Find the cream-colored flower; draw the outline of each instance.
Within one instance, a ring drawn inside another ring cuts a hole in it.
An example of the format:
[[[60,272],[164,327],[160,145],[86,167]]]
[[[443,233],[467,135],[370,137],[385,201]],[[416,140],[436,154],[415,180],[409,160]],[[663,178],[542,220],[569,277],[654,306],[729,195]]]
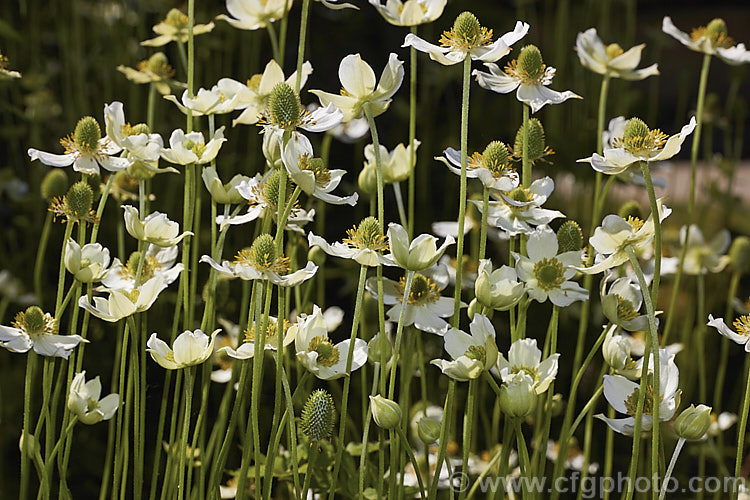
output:
[[[739,317],[734,321],[733,325],[737,331],[732,330],[728,327],[722,318],[715,318],[709,313],[707,326],[710,326],[714,328],[722,335],[729,338],[736,343],[744,346],[746,352],[750,353],[750,315],[743,315]]]
[[[445,7],[447,0],[386,0],[384,5],[381,0],[369,0],[369,3],[374,6],[387,22],[393,25],[400,26],[409,26],[409,27],[432,22],[441,16]]]
[[[8,61],[7,57],[0,52],[0,80],[6,80],[17,79],[21,78],[21,74],[17,71],[8,70],[7,67]]]
[[[226,6],[227,10],[232,17],[221,14],[216,19],[227,21],[230,25],[238,29],[247,30],[253,30],[266,28],[268,24],[280,19],[285,15],[292,4],[292,0],[226,0]]]
[[[220,329],[213,331],[210,337],[199,329],[194,331],[185,331],[174,340],[172,349],[163,341],[158,338],[156,333],[153,333],[147,342],[148,349],[145,350],[150,353],[153,360],[166,369],[178,369],[201,364],[212,356],[215,338]]]
[[[48,313],[44,313],[38,306],[32,306],[17,314],[11,326],[0,326],[0,345],[13,353],[24,353],[33,348],[36,353],[43,356],[59,357],[68,359],[73,350],[80,342],[89,342],[78,335],[58,335],[58,321]]]
[[[69,238],[66,244],[66,249],[64,257],[64,263],[66,268],[74,277],[77,280],[84,283],[90,283],[102,280],[109,270],[110,258],[109,250],[103,247],[98,243],[86,244],[82,247],[73,239]]]
[[[156,47],[165,45],[173,41],[180,43],[186,43],[189,36],[189,17],[174,7],[168,13],[165,19],[153,27],[153,31],[159,36],[141,42],[141,45],[146,46]],[[213,21],[206,24],[194,24],[193,31],[194,36],[207,33],[213,30],[214,26]]]
[[[484,259],[480,261],[476,280],[474,285],[475,291],[475,295],[480,304],[489,309],[504,311],[509,309],[516,305],[524,295],[525,291],[524,284],[518,281],[518,277],[515,269],[504,265],[493,271],[491,259]]]
[[[249,182],[251,178],[237,173],[227,184],[224,184],[219,177],[215,167],[204,167],[201,174],[204,184],[215,202],[219,204],[238,204],[246,201],[238,190],[238,186],[243,182]]]
[[[388,109],[392,97],[400,87],[404,77],[403,61],[400,61],[395,53],[391,53],[379,81],[376,81],[376,77],[372,67],[361,58],[360,54],[352,54],[343,58],[339,66],[338,74],[342,87],[341,94],[333,94],[318,90],[311,90],[320,100],[322,106],[334,105],[343,112],[343,123],[363,115],[363,105],[369,102],[373,116],[377,116],[383,113]]]
[[[643,69],[636,69],[640,62],[641,53],[646,44],[639,44],[625,51],[616,43],[605,46],[599,37],[595,28],[591,28],[583,32],[578,33],[576,40],[576,51],[582,65],[596,73],[626,80],[641,80],[654,75],[659,75],[658,65],[654,64]]]
[[[511,157],[507,147],[501,141],[492,141],[482,153],[476,152],[468,158],[466,173],[467,178],[478,178],[485,187],[499,191],[510,191],[519,186],[519,176],[511,166],[510,161]],[[447,148],[440,157],[434,159],[441,161],[456,175],[461,175],[461,152],[451,148]]]
[[[199,116],[229,113],[243,106],[242,102],[246,102],[251,99],[251,92],[249,88],[241,83],[229,78],[222,78],[209,90],[202,88],[191,98],[186,89],[183,93],[179,101],[175,95],[165,95],[164,98],[175,104],[182,113],[186,114],[190,110],[193,116]]]
[[[193,235],[192,231],[179,234],[179,224],[168,219],[166,214],[158,212],[151,212],[142,222],[140,219],[138,209],[130,205],[123,206],[124,212],[125,225],[128,233],[137,240],[147,242],[162,247],[167,247],[175,245],[188,235]]]
[[[119,65],[116,69],[124,74],[127,79],[137,84],[153,84],[159,93],[163,95],[167,95],[171,93],[171,86],[180,87],[184,88],[186,84],[173,80],[176,71],[169,64],[166,55],[162,52],[157,52],[145,60],[140,61],[135,68]]]
[[[439,367],[443,373],[458,381],[466,381],[478,378],[483,372],[491,369],[498,359],[498,350],[495,340],[495,330],[488,318],[482,315],[475,314],[470,326],[470,335],[460,330],[453,328],[448,329],[444,336],[445,350],[453,359],[449,361],[438,359],[432,360],[431,364]]]
[[[117,146],[125,150],[129,158],[143,162],[156,162],[159,158],[160,152],[163,146],[163,141],[160,135],[141,132],[138,132],[125,121],[124,115],[123,104],[117,100],[104,106],[105,128],[108,138]]]
[[[513,376],[522,373],[531,378],[533,390],[538,394],[545,393],[556,376],[558,369],[559,353],[554,353],[542,361],[542,353],[537,346],[536,339],[527,338],[514,341],[510,348],[507,360],[500,352],[498,356],[496,369],[504,383],[509,382]]]
[[[388,245],[377,220],[373,217],[366,217],[359,225],[347,231],[347,237],[343,241],[330,244],[323,238],[312,233],[307,234],[310,247],[318,246],[326,253],[333,256],[355,260],[358,264],[369,266],[388,265],[393,266],[394,262],[382,253],[388,250]]]
[[[143,283],[157,276],[161,277],[167,285],[175,281],[183,269],[182,263],[176,263],[179,249],[177,246],[165,247],[149,244],[145,254],[145,261],[140,265],[141,252],[133,252],[124,264],[116,257],[111,267],[102,281],[102,287],[106,290],[119,290],[127,293],[133,290],[136,286],[135,278],[137,277],[139,264],[141,269],[140,282]]]
[[[160,294],[168,285],[162,276],[156,276],[137,287],[131,290],[106,290],[109,295],[107,299],[100,297],[93,297],[94,304],[90,304],[86,295],[79,297],[79,306],[102,320],[110,322],[116,322],[137,312],[147,311],[153,304]]]
[[[77,416],[79,421],[85,424],[90,425],[112,418],[119,406],[119,395],[114,393],[100,399],[101,393],[101,383],[98,376],[86,383],[85,376],[85,371],[76,374],[72,381],[67,403],[67,407],[73,414]]]
[[[735,45],[733,39],[728,35],[725,21],[719,18],[713,19],[708,25],[693,29],[690,35],[678,29],[668,15],[663,18],[662,30],[676,39],[691,50],[717,56],[729,65],[737,65],[750,62],[750,52],[745,47],[744,43]]]
[[[648,315],[638,314],[644,300],[639,286],[628,277],[616,279],[607,290],[607,279],[602,280],[601,287],[601,298],[602,312],[609,322],[631,332],[636,331],[644,331],[648,329]]]
[[[226,140],[223,134],[224,127],[223,126],[216,130],[213,137],[206,144],[202,132],[192,132],[185,134],[182,129],[177,129],[173,131],[169,140],[170,148],[161,149],[161,157],[171,163],[181,165],[196,164],[203,165],[212,161],[215,159],[222,145]]]
[[[680,230],[679,242],[685,242],[687,236],[687,246],[683,266],[683,272],[690,275],[694,275],[720,272],[730,263],[730,256],[726,254],[731,241],[731,237],[729,231],[725,229],[717,233],[711,241],[706,242],[700,229],[697,225],[691,224],[688,229],[685,225]],[[662,260],[661,275],[676,274],[679,264],[679,258],[667,258]]]
[[[452,245],[455,241],[452,236],[447,236],[442,245],[438,248],[436,244],[437,240],[434,236],[427,234],[422,234],[410,241],[407,231],[401,225],[394,223],[390,223],[388,229],[387,235],[389,240],[389,246],[391,253],[388,257],[392,258],[396,264],[404,269],[412,271],[422,271],[434,265],[443,254],[448,246]]]
[[[416,151],[421,142],[415,139],[411,146],[405,147],[403,143],[399,143],[390,153],[381,143],[379,150],[380,150],[381,166],[384,184],[406,181],[413,170],[416,162]],[[373,144],[367,144],[364,150],[365,160],[364,169],[371,169],[375,176],[376,168],[375,150]],[[413,152],[415,161],[411,161]]]

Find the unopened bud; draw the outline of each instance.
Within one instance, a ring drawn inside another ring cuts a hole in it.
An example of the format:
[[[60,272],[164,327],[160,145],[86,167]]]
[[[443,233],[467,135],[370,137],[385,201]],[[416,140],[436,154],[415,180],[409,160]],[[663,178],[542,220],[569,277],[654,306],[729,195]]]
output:
[[[531,414],[535,409],[537,401],[537,394],[533,387],[533,381],[530,376],[522,372],[513,375],[501,386],[499,399],[500,407],[505,414],[511,417],[521,418]]]
[[[361,191],[368,194],[373,195],[377,190],[377,173],[375,167],[365,166],[360,173],[358,177],[358,184]]]
[[[750,272],[750,238],[743,236],[739,236],[733,241],[729,252],[731,264],[736,271],[743,274]]]
[[[439,439],[441,428],[441,423],[436,419],[429,417],[422,417],[417,424],[417,429],[420,440],[426,445],[434,443]]]
[[[387,430],[394,430],[399,426],[402,416],[402,412],[399,405],[395,401],[385,398],[380,395],[370,396],[373,418],[378,426]]]
[[[674,426],[675,433],[682,439],[693,441],[701,439],[707,432],[711,422],[710,415],[711,407],[701,404],[696,407],[692,404],[680,414],[675,421]]]

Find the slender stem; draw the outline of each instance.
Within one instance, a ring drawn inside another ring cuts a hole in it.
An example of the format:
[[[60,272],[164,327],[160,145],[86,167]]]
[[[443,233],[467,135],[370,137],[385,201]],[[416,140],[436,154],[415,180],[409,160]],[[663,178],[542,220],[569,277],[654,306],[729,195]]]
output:
[[[648,162],[642,161],[640,167],[645,180],[651,207],[652,219],[654,226],[654,271],[650,289],[651,301],[654,306],[657,304],[658,293],[660,281],[661,261],[662,256],[661,217],[658,207],[653,184],[650,173]],[[643,288],[642,291],[646,295],[647,288]],[[659,345],[657,339],[655,346]]]
[[[309,447],[308,454],[308,458],[307,469],[302,489],[302,494],[300,499],[308,499],[308,491],[310,486],[311,478],[312,477],[316,459],[319,452],[317,442],[312,442]]]
[[[713,411],[719,414],[722,408],[722,396],[729,352],[730,339],[726,337],[722,336],[721,343],[721,351],[717,371],[714,393]],[[726,324],[731,324],[733,317],[733,301],[737,294],[738,289],[741,276],[741,273],[734,271],[731,277],[729,286],[727,290],[726,305],[726,311],[723,319]],[[723,434],[719,434],[719,443],[723,444]],[[704,316],[701,321],[706,321]],[[719,446],[720,450],[723,447]]]
[[[515,431],[517,444],[517,448],[519,453],[519,459],[522,475],[525,479],[530,479],[531,475],[531,465],[524,437],[521,428],[521,418],[514,418]],[[528,483],[523,483],[524,498],[526,498],[526,493],[528,490]]]
[[[417,52],[413,45],[410,49],[410,103],[409,126],[409,140],[408,147],[410,147],[410,170],[408,182],[408,218],[407,216],[408,226],[407,230],[410,240],[413,236],[415,209],[416,164],[416,148],[414,144],[416,137],[417,92],[417,77],[418,67]],[[411,33],[417,35],[417,26],[411,26]]]
[[[392,365],[391,369],[388,396],[389,399],[393,399],[395,394],[396,376],[398,361],[403,334],[404,326],[404,322],[415,271],[407,271],[406,282],[404,288],[404,292],[397,327],[396,337],[391,361]]]
[[[367,407],[362,438],[362,452],[360,456],[359,471],[359,488],[358,490],[359,496],[363,498],[366,470],[367,448],[369,441],[369,429],[372,418],[372,406],[368,404]],[[374,367],[371,394],[374,397],[377,393],[381,363],[376,362]]]
[[[476,401],[477,381],[473,379],[469,381],[466,409],[464,416],[462,443],[462,471],[468,470],[468,462],[471,445],[472,432]],[[467,476],[462,473],[461,478],[459,500],[465,500],[468,485],[466,484]]]
[[[582,410],[573,423],[570,428],[570,435],[572,435],[577,429],[584,417],[592,410],[598,399],[601,395],[604,387],[603,384],[599,384],[597,389]]]
[[[511,418],[506,415],[504,419],[502,445],[502,455],[500,463],[498,477],[502,478],[506,477],[509,464],[510,455],[513,447],[513,436],[515,429],[511,422]],[[498,493],[505,494],[504,490],[501,492],[495,492],[495,498],[497,498]]]
[[[686,226],[689,227],[692,223],[694,218],[696,180],[696,175],[698,152],[700,141],[705,97],[711,58],[711,54],[705,54],[703,60],[700,77],[696,111],[696,125],[693,135],[693,139],[691,151],[691,178],[689,195],[687,219]],[[676,274],[671,294],[668,312],[669,312],[664,330],[663,341],[665,346],[669,336],[674,319],[678,316],[675,311],[675,307],[677,296],[680,286],[688,244],[689,236],[689,231],[686,231],[680,252]]]
[[[377,218],[382,230],[384,228],[384,182],[382,168],[382,161],[380,151],[380,147],[379,136],[372,112],[370,102],[363,103],[363,109],[368,120],[374,149],[376,168],[377,192]]]
[[[426,489],[424,485],[421,472],[415,456],[411,447],[407,445],[404,447],[414,470],[416,475],[419,487],[420,496],[422,500],[426,500],[425,493]],[[408,443],[408,438],[405,433],[403,429],[399,426],[397,426],[396,430],[402,443]],[[363,450],[363,454],[366,452]]]
[[[302,72],[304,58],[306,39],[310,2],[310,0],[303,0],[302,4],[301,13],[300,30],[298,47],[296,73],[295,90],[298,94],[301,88]]]
[[[408,226],[406,214],[404,206],[403,199],[399,182],[393,182],[393,188],[394,192],[401,225],[406,228]]]
[[[523,121],[522,125],[523,129],[522,142],[522,184],[524,188],[528,188],[530,186],[532,175],[532,165],[529,158],[528,151],[528,129],[529,115],[530,111],[529,106],[524,103],[523,105]]]
[[[185,401],[182,430],[180,442],[180,447],[175,452],[179,454],[179,475],[178,500],[182,500],[185,496],[185,491],[188,486],[185,482],[184,472],[186,457],[189,451],[187,448],[188,437],[190,428],[191,404],[192,400],[194,379],[191,366],[184,370],[185,383],[184,386],[184,395]]]
[[[454,313],[451,320],[451,325],[458,328],[459,322],[459,316],[461,300],[461,291],[464,242],[464,231],[466,203],[468,148],[468,131],[470,82],[471,64],[471,58],[467,55],[463,64],[463,79],[460,140],[461,144],[461,170],[459,194],[458,228],[456,258],[456,284],[454,295]]]
[[[37,359],[36,353],[31,349],[27,354],[26,370],[24,388],[24,407],[22,435],[24,444],[21,448],[21,468],[20,489],[19,500],[25,500],[28,492],[29,472],[29,464],[30,452],[32,448],[30,440],[32,434],[29,432],[31,419],[31,400],[34,370]]]
[[[354,312],[346,363],[346,374],[344,382],[339,428],[336,457],[334,461],[334,468],[331,484],[336,486],[342,460],[345,440],[345,434],[347,419],[349,391],[350,390],[352,366],[357,335],[361,314],[362,303],[367,272],[367,266],[361,264]],[[336,488],[332,486],[329,495],[329,500],[333,500]]]
[[[537,443],[537,447],[534,452],[534,457],[538,454],[540,455],[538,468],[536,460],[532,460],[532,467],[536,469],[537,473],[541,476],[544,472],[546,459],[546,454],[544,450],[550,434],[550,429],[552,414],[552,405],[554,394],[554,379],[550,385],[547,392],[547,401],[545,407],[545,418],[541,433],[539,434],[541,438]],[[550,340],[550,349],[549,354],[554,355],[557,351],[557,344],[559,317],[559,308],[553,304],[552,316],[548,332],[548,336]]]
[[[659,500],[664,500],[666,496],[667,488],[672,473],[680,453],[685,443],[685,439],[680,438],[677,443],[674,450],[662,484],[662,488],[659,496]]]
[[[45,220],[40,237],[35,261],[33,277],[34,291],[37,300],[41,307],[43,304],[42,278],[44,262],[48,240],[53,218],[53,213],[48,211]]]
[[[443,418],[441,422],[441,427],[439,439],[439,448],[436,463],[436,471],[431,482],[429,496],[429,500],[433,500],[437,497],[438,485],[440,477],[440,473],[445,456],[448,441],[447,437],[451,419],[456,382],[452,377],[449,381],[448,391],[445,400],[445,405],[443,411]]]
[[[744,372],[746,380],[746,386],[743,398],[742,410],[740,416],[740,421],[738,429],[738,442],[736,450],[736,458],[734,472],[734,478],[741,478],[741,469],[744,456],[744,444],[746,432],[748,416],[748,411],[750,408],[750,357],[746,357]],[[732,500],[737,500],[739,492],[735,484],[732,493]]]
[[[272,22],[267,22],[266,26],[269,37],[271,43],[273,55],[274,60],[281,65],[284,61],[281,61],[281,56],[279,46],[278,38],[274,27]]]
[[[149,83],[149,88],[147,108],[147,125],[150,131],[154,129],[154,122],[155,106],[156,96],[157,92],[155,83]]]

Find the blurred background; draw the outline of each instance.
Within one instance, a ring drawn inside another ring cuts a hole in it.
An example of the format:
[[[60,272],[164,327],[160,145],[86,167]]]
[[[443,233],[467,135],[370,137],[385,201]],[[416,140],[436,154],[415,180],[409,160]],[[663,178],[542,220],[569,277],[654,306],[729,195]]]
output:
[[[175,43],[156,48],[140,46],[172,7],[186,12],[187,2],[167,0],[16,0],[0,2],[0,52],[8,58],[7,68],[22,72],[22,80],[0,80],[0,267],[13,275],[0,288],[0,324],[8,324],[32,291],[33,262],[48,204],[39,194],[41,179],[50,169],[39,162],[29,162],[28,147],[60,153],[59,139],[71,133],[80,117],[91,114],[103,125],[103,104],[122,100],[130,123],[145,121],[149,86],[133,84],[117,67],[133,67],[159,50],[165,51],[178,82],[187,79]],[[662,16],[669,15],[679,29],[688,32],[718,16],[726,19],[730,34],[739,42],[750,43],[750,9],[746,1],[522,0],[450,0],[441,19],[419,29],[419,35],[435,43],[462,10],[470,10],[497,36],[511,29],[518,18],[532,27],[507,60],[526,42],[540,47],[546,63],[558,69],[551,89],[574,91],[585,98],[543,108],[537,115],[545,127],[548,145],[557,153],[535,168],[535,175],[551,175],[558,186],[548,205],[587,225],[593,198],[593,170],[574,160],[590,156],[596,150],[596,115],[601,77],[581,66],[574,50],[576,34],[594,26],[605,44],[617,42],[625,49],[645,42],[641,67],[657,62],[662,75],[634,83],[612,79],[606,118],[637,116],[671,136],[694,114],[702,55],[691,51],[661,31]],[[699,172],[699,224],[708,238],[725,226],[735,235],[750,234],[749,200],[750,170],[742,147],[750,132],[746,126],[748,89],[747,67],[730,67],[715,57],[711,64]],[[461,93],[461,66],[444,67],[419,54],[419,92],[416,232],[429,232],[431,221],[455,220],[459,179],[432,158],[450,146],[458,149]],[[339,87],[337,68],[344,55],[358,52],[379,74],[391,51],[408,63],[408,49],[400,48],[407,30],[387,24],[367,1],[352,0],[361,10],[333,11],[312,3],[307,51],[314,70],[305,88],[335,92]],[[196,37],[196,88],[213,86],[222,76],[244,81],[261,71],[272,55],[266,31],[237,31],[221,20],[211,33]],[[0,350],[0,497],[17,487],[15,475],[22,410],[23,357]],[[481,151],[492,139],[512,143],[521,121],[521,105],[513,95],[500,96],[471,84],[469,151]],[[230,126],[237,113],[217,116],[217,127],[225,124],[228,141],[219,155],[218,169],[223,180],[238,172],[251,175],[265,169],[257,127]],[[667,180],[666,194],[675,210],[667,227],[666,242],[675,245],[689,186],[689,139],[676,159],[654,173]],[[382,144],[391,149],[408,139],[408,71],[389,111],[377,120]],[[348,170],[341,192],[356,190],[366,138],[354,144],[332,143],[330,165]],[[155,183],[152,207],[179,221],[182,211],[180,175],[164,175]],[[95,471],[101,466],[86,459],[101,457],[102,443],[89,439],[76,444],[81,491],[99,491]],[[349,309],[357,272],[344,267],[329,273],[326,301]],[[172,130],[184,126],[184,116],[170,103],[157,97],[154,130],[167,140]],[[53,296],[63,224],[55,224],[43,273],[44,295]],[[611,191],[604,214],[615,211],[624,200],[637,199],[648,214],[646,190],[639,186],[618,182]],[[329,217],[325,234],[335,240],[368,212],[367,195],[349,216]],[[291,74],[296,58],[300,2],[295,1],[289,19],[283,68]],[[196,1],[195,23],[207,23],[226,11],[224,1]],[[114,249],[119,211],[110,206],[102,223],[101,242]],[[93,342],[114,341],[115,328],[94,319],[90,335]],[[226,253],[250,244],[247,230],[230,231]],[[727,276],[711,276],[708,297],[722,298]],[[109,376],[108,355],[90,360],[92,373]],[[221,314],[234,318],[239,307],[233,288]],[[397,220],[392,190],[387,190],[387,220]],[[560,324],[574,328],[576,310],[570,307]],[[169,298],[157,304],[153,318],[169,308]],[[728,404],[736,404],[736,391],[728,387]],[[302,91],[303,105],[317,100]],[[204,209],[201,222],[208,228],[208,213]],[[90,431],[106,436],[106,426]],[[660,296],[668,299],[669,281]],[[502,242],[494,255],[505,254]]]

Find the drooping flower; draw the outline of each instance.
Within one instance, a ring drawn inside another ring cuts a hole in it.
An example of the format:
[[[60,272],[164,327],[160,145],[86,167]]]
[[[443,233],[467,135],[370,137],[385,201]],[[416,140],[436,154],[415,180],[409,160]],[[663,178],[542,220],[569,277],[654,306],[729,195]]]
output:
[[[158,296],[168,285],[162,276],[155,276],[139,286],[130,290],[125,289],[119,290],[105,290],[110,295],[106,298],[93,296],[94,305],[90,303],[86,295],[79,297],[79,306],[88,311],[95,316],[107,322],[116,322],[137,312],[142,312],[148,310],[156,300]]]
[[[119,395],[114,393],[100,399],[101,393],[101,383],[98,376],[86,383],[84,370],[73,377],[67,403],[67,407],[73,414],[77,416],[79,421],[87,425],[92,425],[101,421],[111,419],[114,415],[119,406]]]
[[[161,149],[161,157],[171,163],[181,165],[196,164],[203,165],[210,162],[215,159],[222,145],[226,140],[223,134],[224,127],[223,126],[216,130],[213,137],[206,143],[202,132],[192,132],[185,134],[182,129],[177,129],[172,132],[169,140],[170,148]]]
[[[498,350],[495,340],[495,330],[488,318],[482,315],[475,314],[470,325],[470,335],[455,328],[448,329],[444,336],[445,350],[452,357],[451,361],[439,359],[432,360],[431,363],[439,367],[443,373],[458,381],[465,381],[478,378],[483,372],[491,369],[495,364],[498,358]]]
[[[541,226],[529,235],[527,246],[528,257],[513,253],[516,260],[516,270],[520,279],[525,282],[526,291],[529,297],[539,302],[543,302],[549,299],[555,305],[559,307],[566,307],[576,301],[588,299],[588,292],[577,283],[571,280],[577,272],[574,266],[581,265],[583,254],[583,250],[569,251],[558,254],[558,241],[554,231],[546,226]]]
[[[340,94],[333,94],[319,90],[310,90],[320,99],[321,105],[326,106],[332,104],[343,112],[343,123],[362,116],[364,112],[363,105],[369,103],[373,116],[378,116],[387,110],[391,102],[391,98],[400,87],[404,76],[403,61],[400,61],[395,53],[391,54],[378,82],[372,67],[361,58],[360,54],[351,54],[343,58],[339,66],[338,74],[342,87]]]
[[[176,262],[179,250],[177,246],[165,247],[149,244],[144,255],[140,252],[133,252],[124,264],[116,257],[110,269],[102,280],[102,285],[108,290],[118,290],[129,292],[136,288],[136,278],[139,266],[141,267],[140,283],[144,283],[153,278],[158,276],[168,285],[175,281],[183,269],[183,265]],[[141,263],[142,255],[145,260]]]
[[[506,359],[501,352],[498,356],[496,368],[503,382],[507,383],[515,375],[522,373],[530,377],[533,390],[538,394],[544,394],[557,375],[559,354],[555,353],[541,361],[542,353],[537,346],[536,339],[527,338],[515,341],[511,346]]]
[[[159,36],[141,42],[141,45],[153,47],[163,46],[173,41],[184,44],[188,41],[189,33],[189,17],[174,7],[167,14],[165,19],[153,27],[153,31]],[[207,33],[213,30],[214,26],[213,21],[206,24],[194,24],[193,31],[194,36]]]
[[[174,340],[173,348],[157,337],[157,333],[153,333],[147,342],[148,349],[145,350],[150,353],[153,360],[161,366],[167,369],[178,369],[201,364],[212,356],[215,338],[220,329],[213,331],[210,337],[199,329],[194,331],[185,331]]]
[[[185,84],[173,80],[176,71],[169,64],[166,55],[162,52],[157,52],[145,60],[140,61],[134,69],[120,64],[117,68],[127,79],[137,84],[153,84],[158,92],[162,95],[167,95],[171,93],[171,86],[180,87],[184,87]]]
[[[163,140],[159,134],[151,134],[145,124],[133,126],[125,122],[123,104],[117,100],[104,106],[105,128],[107,136],[114,144],[127,152],[127,157],[142,162],[156,162],[159,158],[160,152],[163,146]]]
[[[611,214],[604,218],[601,226],[597,227],[589,241],[598,254],[594,265],[590,267],[577,267],[579,271],[589,274],[595,274],[620,265],[630,260],[625,249],[629,246],[636,250],[649,244],[654,237],[655,228],[652,213],[645,222],[637,217],[629,216],[627,220],[617,215]],[[663,198],[657,199],[658,216],[661,222],[671,214],[671,210],[663,202]]]
[[[493,42],[493,31],[481,26],[476,16],[469,12],[464,12],[458,15],[451,29],[443,32],[440,41],[440,46],[432,44],[411,33],[406,36],[403,47],[413,46],[416,50],[427,53],[431,59],[445,65],[451,65],[463,62],[466,57],[485,62],[495,62],[510,52],[510,46],[525,36],[529,28],[529,24],[517,21],[513,31],[506,33]]]
[[[292,2],[288,0],[226,0],[226,7],[231,17],[223,14],[219,15],[216,19],[227,21],[230,25],[238,29],[247,30],[253,30],[265,28],[271,23],[284,17],[291,6]]]
[[[655,404],[659,404],[659,421],[668,421],[672,419],[679,405],[681,392],[678,388],[679,378],[679,371],[674,361],[674,354],[664,349],[660,349],[659,357],[660,369],[660,387],[655,389],[650,377],[653,368],[649,367],[649,380],[646,384],[645,395],[641,425],[642,432],[649,432],[653,425],[653,409]],[[628,417],[610,419],[601,414],[595,415],[615,431],[625,435],[632,436],[635,428],[635,419],[640,390],[639,384],[620,375],[604,375],[604,395],[608,402],[617,412],[628,415]]]
[[[74,275],[75,279],[83,283],[90,283],[101,280],[107,274],[110,261],[110,257],[109,250],[103,247],[98,243],[86,244],[82,247],[73,239],[69,238],[66,244],[66,250],[64,256],[64,263],[67,270]]]
[[[642,366],[642,359],[635,361],[632,357],[632,338],[628,336],[614,334],[617,329],[617,325],[612,325],[606,333],[605,338],[602,344],[602,354],[605,361],[614,371],[617,374],[627,377],[628,379],[635,380],[639,378]]]
[[[447,236],[442,244],[438,249],[436,244],[437,240],[434,236],[427,234],[422,234],[410,241],[407,231],[401,225],[394,223],[390,223],[388,229],[389,247],[392,253],[388,257],[392,258],[396,264],[404,269],[412,271],[422,271],[434,265],[443,254],[449,245],[454,243],[453,237]]]
[[[475,295],[480,304],[489,309],[503,311],[510,309],[517,304],[524,295],[525,290],[523,283],[518,281],[518,277],[515,269],[504,265],[493,271],[491,260],[487,259],[480,260],[477,276],[474,287],[475,289]]]
[[[453,315],[454,309],[454,299],[450,297],[442,297],[441,292],[448,286],[448,272],[446,264],[439,264],[415,274],[413,279],[404,317],[403,326],[413,325],[421,331],[443,335],[449,324],[443,319]],[[399,319],[402,308],[406,282],[406,278],[402,277],[398,282],[383,277],[383,303],[392,307],[386,311],[388,319],[395,322]],[[373,297],[377,298],[377,283],[375,277],[370,277],[366,283],[366,287]]]
[[[728,35],[727,26],[723,19],[715,18],[705,26],[694,28],[690,35],[678,29],[668,15],[663,18],[662,31],[672,36],[691,50],[717,56],[729,65],[737,65],[750,62],[750,52],[745,47],[744,42],[736,45],[734,39]]]
[[[709,313],[707,325],[716,329],[720,334],[745,347],[745,351],[750,353],[750,315],[745,314],[740,316],[734,321],[733,325],[736,331],[733,330],[728,327],[722,318],[715,318]]]
[[[505,94],[517,90],[516,95],[518,100],[529,105],[533,114],[547,104],[559,104],[571,98],[582,98],[571,91],[558,92],[548,88],[556,72],[555,68],[544,64],[541,53],[535,45],[527,45],[521,51],[518,58],[507,64],[504,71],[497,65],[492,62],[486,62],[485,66],[489,67],[490,73],[483,72],[476,70],[472,72],[481,87],[499,93]]]
[[[227,205],[232,204],[238,204],[246,201],[238,190],[239,185],[244,182],[249,182],[251,178],[238,173],[232,177],[228,183],[224,184],[219,177],[215,167],[209,167],[202,168],[201,177],[214,202]]]
[[[0,345],[12,352],[19,353],[24,353],[32,349],[38,354],[44,356],[59,357],[68,359],[73,350],[80,342],[89,342],[78,335],[58,335],[58,321],[48,313],[44,313],[38,306],[31,306],[24,311],[17,314],[11,326],[0,326]]]
[[[576,51],[582,65],[596,73],[626,80],[641,80],[654,75],[659,75],[658,63],[641,69],[636,69],[640,62],[641,53],[646,44],[638,44],[625,52],[617,42],[605,46],[599,37],[596,28],[591,28],[583,32],[579,32],[576,38]]]
[[[66,152],[61,155],[45,152],[32,148],[27,149],[31,160],[39,160],[46,165],[56,167],[65,167],[73,165],[73,170],[81,173],[99,175],[100,167],[112,172],[126,169],[133,163],[131,159],[115,156],[123,150],[108,137],[102,137],[100,127],[96,120],[89,115],[80,119],[77,124],[74,133],[59,141]]]
[[[710,242],[706,242],[700,229],[697,225],[691,224],[688,229],[685,225],[680,230],[680,242],[685,242],[687,236],[687,247],[683,264],[683,272],[689,275],[694,275],[720,272],[730,263],[730,256],[726,254],[731,241],[730,233],[726,229],[718,232]],[[662,261],[661,275],[676,274],[679,263],[678,258],[667,258]]]
[[[612,147],[604,149],[603,156],[595,153],[590,157],[577,160],[579,162],[588,162],[597,171],[609,175],[615,175],[625,172],[630,166],[638,166],[640,162],[654,162],[666,160],[679,153],[682,143],[693,131],[696,125],[695,117],[691,117],[690,122],[681,129],[680,133],[669,137],[658,129],[651,130],[643,121],[637,118],[632,118],[628,120],[622,130],[622,136],[609,138]]]
[[[306,193],[327,203],[338,205],[345,204],[355,206],[358,199],[358,192],[342,198],[331,193],[339,184],[346,171],[339,169],[329,170],[323,159],[314,157],[312,145],[305,135],[297,134],[290,138],[283,148],[282,159],[284,166],[294,182]]]
[[[487,218],[488,224],[502,229],[512,236],[520,234],[529,234],[534,230],[532,226],[545,225],[557,218],[564,217],[563,213],[555,210],[545,209],[541,207],[554,190],[554,181],[548,177],[535,180],[528,188],[519,186],[506,193],[499,191],[489,193],[492,199],[489,203]],[[469,200],[481,211],[483,207],[481,200]]]
[[[467,178],[479,178],[485,187],[499,191],[510,191],[519,186],[519,176],[511,166],[510,162],[511,158],[509,151],[506,145],[499,141],[490,142],[482,153],[475,152],[468,159],[466,174]],[[447,148],[441,157],[434,158],[441,161],[456,175],[461,175],[461,152],[451,148]]]
[[[602,280],[601,287],[601,298],[602,312],[609,322],[618,326],[628,331],[644,331],[648,329],[648,317],[638,313],[644,300],[639,286],[632,282],[628,276],[615,280],[607,290],[607,280]]]
[[[128,233],[137,240],[147,242],[162,247],[169,247],[175,245],[188,235],[194,235],[190,231],[179,234],[179,224],[168,219],[166,214],[158,212],[152,212],[141,222],[138,209],[129,205],[123,206],[124,212],[125,225]]]
[[[400,143],[391,151],[381,144],[380,149],[381,166],[384,184],[406,181],[416,165],[412,160],[412,153],[416,161],[416,151],[421,142],[415,139],[412,145],[405,147],[403,143]],[[372,144],[367,144],[364,150],[365,159],[364,170],[371,170],[366,174],[361,172],[360,176],[365,175],[376,176],[376,166],[375,149]]]
[[[393,25],[400,26],[409,26],[409,27],[432,22],[441,16],[445,7],[447,0],[386,0],[384,5],[381,0],[369,0],[369,3],[374,6],[387,22]]]
[[[347,231],[347,237],[340,242],[329,243],[323,238],[312,233],[307,234],[310,247],[317,246],[330,255],[342,258],[351,259],[362,265],[370,266],[387,265],[394,265],[393,261],[382,254],[388,250],[388,244],[377,220],[373,217],[367,217],[357,226]]]
[[[308,370],[317,377],[324,380],[330,380],[340,378],[346,375],[346,368],[350,339],[345,340],[334,345],[330,338],[322,312],[318,306],[314,305],[312,315],[300,315],[299,319],[291,328],[295,328],[295,346],[297,360]],[[356,338],[354,348],[351,368],[354,372],[367,362],[367,342],[361,339]]]

